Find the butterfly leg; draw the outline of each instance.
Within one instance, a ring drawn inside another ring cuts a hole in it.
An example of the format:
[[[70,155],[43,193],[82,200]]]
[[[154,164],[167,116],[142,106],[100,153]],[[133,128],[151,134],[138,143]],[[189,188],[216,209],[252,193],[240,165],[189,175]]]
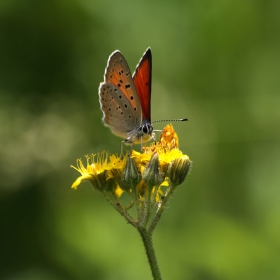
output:
[[[156,142],[156,135],[153,131],[152,135],[152,139]]]
[[[120,157],[123,158],[124,156],[123,151],[123,147],[125,143],[125,140],[121,142],[121,150]]]
[[[123,157],[124,157],[124,152],[123,154],[124,147],[123,149],[124,145],[130,145],[131,146],[130,155],[133,149],[133,143],[132,142],[128,142],[128,139],[125,140],[124,139],[121,143],[121,152],[120,156]]]

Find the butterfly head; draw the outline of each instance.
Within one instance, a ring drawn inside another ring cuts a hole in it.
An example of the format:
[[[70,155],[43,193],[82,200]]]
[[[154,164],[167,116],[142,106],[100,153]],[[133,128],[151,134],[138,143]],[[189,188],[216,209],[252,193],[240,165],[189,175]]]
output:
[[[156,139],[155,138],[153,131],[153,127],[150,121],[148,121],[144,119],[142,122],[141,126],[131,133],[131,135],[125,140],[124,141],[125,144],[142,144],[152,139]]]

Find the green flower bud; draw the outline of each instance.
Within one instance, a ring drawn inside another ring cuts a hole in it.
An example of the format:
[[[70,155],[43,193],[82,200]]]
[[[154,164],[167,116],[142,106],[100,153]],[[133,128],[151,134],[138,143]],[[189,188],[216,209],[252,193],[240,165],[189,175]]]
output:
[[[174,187],[175,186],[180,185],[185,180],[186,176],[187,175],[190,168],[191,162],[188,156],[184,155],[184,156],[174,160],[171,164],[169,168],[169,177],[170,181]]]
[[[126,164],[123,171],[121,188],[125,189],[127,191],[131,189],[131,187],[134,187],[134,189],[141,180],[141,174],[137,167],[137,166],[134,159],[127,155]]]
[[[163,182],[163,177],[159,170],[159,158],[158,153],[154,153],[151,158],[148,164],[143,173],[143,179],[148,186],[151,187],[158,185]]]

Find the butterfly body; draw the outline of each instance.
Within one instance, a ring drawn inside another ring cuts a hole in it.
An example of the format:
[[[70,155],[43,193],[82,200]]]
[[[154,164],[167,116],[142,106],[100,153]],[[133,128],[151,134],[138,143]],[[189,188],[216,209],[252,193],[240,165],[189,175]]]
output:
[[[110,55],[104,76],[104,82],[100,84],[99,91],[99,95],[100,107],[103,113],[102,122],[109,127],[113,134],[125,139],[123,142],[127,144],[134,144],[145,143],[154,137],[153,130],[151,123],[150,103],[151,99],[151,81],[152,59],[150,47],[148,48],[139,62],[133,75],[132,75],[125,59],[119,51],[115,51]]]

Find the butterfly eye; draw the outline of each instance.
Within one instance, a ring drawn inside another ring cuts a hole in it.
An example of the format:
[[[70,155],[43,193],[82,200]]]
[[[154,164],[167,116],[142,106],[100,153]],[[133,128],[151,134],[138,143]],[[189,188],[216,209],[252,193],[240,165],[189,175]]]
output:
[[[149,124],[145,124],[147,125],[143,125],[141,128],[143,133],[146,134],[151,134],[153,130],[153,127]]]
[[[148,133],[148,129],[147,126],[143,126],[142,130],[146,135]]]

